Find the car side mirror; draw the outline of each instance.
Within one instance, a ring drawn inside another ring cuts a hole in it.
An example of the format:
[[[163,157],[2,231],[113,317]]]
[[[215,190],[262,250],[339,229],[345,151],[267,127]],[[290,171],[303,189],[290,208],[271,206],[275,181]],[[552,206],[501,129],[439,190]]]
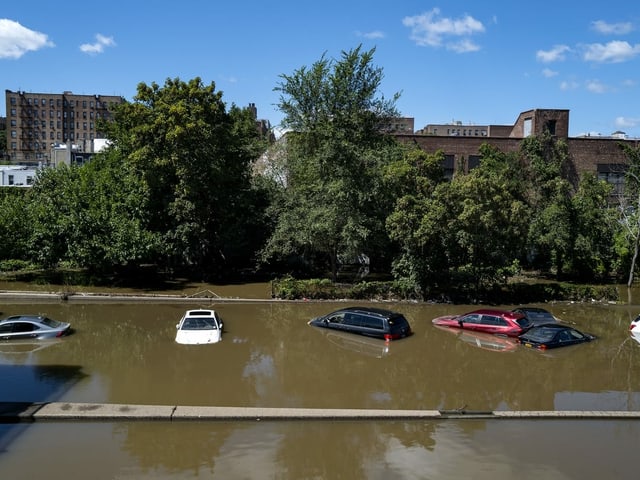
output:
[[[176,324],[176,329],[179,329],[179,325],[181,324],[178,324],[180,323]]]
[[[461,319],[457,321],[459,322],[458,323],[460,327],[462,327],[464,323],[465,322]]]

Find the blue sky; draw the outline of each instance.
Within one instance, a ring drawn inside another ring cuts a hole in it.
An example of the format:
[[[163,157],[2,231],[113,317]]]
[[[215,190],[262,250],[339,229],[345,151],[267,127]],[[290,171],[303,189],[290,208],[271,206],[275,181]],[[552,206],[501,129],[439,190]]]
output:
[[[4,89],[40,93],[70,91],[79,94],[120,95],[132,101],[139,82],[164,84],[167,78],[191,79],[199,76],[205,84],[214,83],[228,106],[256,103],[259,117],[268,119],[275,127],[283,117],[277,109],[278,95],[274,90],[283,74],[289,74],[326,56],[333,58],[360,45],[365,49],[375,48],[374,63],[385,71],[380,91],[387,98],[398,92],[402,93],[397,105],[403,116],[414,117],[416,130],[427,125],[460,121],[464,124],[513,124],[520,112],[535,108],[570,109],[570,136],[587,133],[608,135],[621,129],[631,137],[640,137],[640,7],[633,2],[612,0],[605,2],[564,0],[527,3],[508,1],[476,1],[440,2],[410,1],[380,2],[354,0],[307,2],[284,0],[273,2],[185,0],[175,3],[112,0],[101,4],[72,0],[61,3],[44,0],[5,3],[0,10],[0,115],[6,115]]]

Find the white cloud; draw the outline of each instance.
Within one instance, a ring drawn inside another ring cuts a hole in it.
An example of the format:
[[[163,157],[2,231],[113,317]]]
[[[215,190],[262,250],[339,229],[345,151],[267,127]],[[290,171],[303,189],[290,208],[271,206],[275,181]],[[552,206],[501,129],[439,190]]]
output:
[[[101,34],[95,34],[96,42],[91,44],[83,44],[79,47],[82,52],[92,55],[98,54],[103,52],[105,47],[114,46],[116,45],[112,37],[107,37]]]
[[[558,73],[557,71],[554,71],[548,68],[546,68],[542,70],[543,77],[550,78],[555,76],[559,74]]]
[[[0,19],[0,59],[6,58],[17,59],[21,57],[26,53],[30,51],[36,51],[42,48],[56,46],[49,40],[47,35],[24,27],[20,23],[7,19]]]
[[[373,40],[385,38],[386,35],[381,31],[375,30],[377,31],[365,32],[357,32],[357,36],[363,37],[370,40]]]
[[[573,90],[577,89],[579,86],[578,82],[572,81],[562,81],[560,84],[560,89],[565,91],[569,90]]]
[[[552,49],[547,51],[539,50],[536,53],[536,57],[538,61],[545,63],[549,63],[557,61],[563,61],[565,58],[565,53],[572,51],[569,46],[565,45],[555,45]]]
[[[615,118],[615,123],[616,127],[621,128],[634,128],[638,126],[640,126],[640,118],[632,118],[620,116]]]
[[[614,34],[621,35],[629,33],[633,30],[633,25],[629,22],[613,23],[613,24],[600,20],[592,22],[592,28],[599,33],[604,34]]]
[[[603,93],[607,91],[608,90],[607,86],[598,80],[589,80],[586,84],[586,89],[591,92],[594,93]]]
[[[480,47],[469,39],[460,40],[462,41],[447,44],[447,49],[454,51],[457,53],[464,53],[476,51],[480,50]]]
[[[422,46],[440,47],[444,46],[448,49],[460,53],[480,50],[480,48],[469,39],[472,35],[485,32],[485,27],[481,22],[468,15],[455,19],[440,17],[440,11],[437,7],[430,11],[419,15],[403,18],[403,25],[411,29],[410,37],[417,45]]]
[[[583,58],[587,61],[603,63],[620,63],[631,59],[639,54],[640,54],[640,44],[632,45],[625,41],[612,41],[605,44],[599,44],[601,43],[591,44],[586,46]]]

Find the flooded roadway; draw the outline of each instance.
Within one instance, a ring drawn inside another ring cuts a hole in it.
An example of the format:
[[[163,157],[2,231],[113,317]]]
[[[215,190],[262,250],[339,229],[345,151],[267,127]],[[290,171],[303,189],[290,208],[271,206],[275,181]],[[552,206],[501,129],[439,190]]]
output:
[[[206,299],[192,303],[108,303],[5,301],[0,307],[3,316],[18,313],[42,313],[72,323],[76,333],[50,345],[0,345],[0,401],[42,401],[170,405],[451,410],[640,410],[640,345],[629,336],[628,325],[640,306],[554,304],[545,306],[557,316],[598,337],[595,342],[550,352],[531,351],[507,341],[440,330],[431,325],[431,318],[448,313],[462,313],[474,307],[453,305],[383,304],[406,314],[415,333],[412,337],[389,344],[355,336],[333,335],[306,325],[310,318],[344,306],[345,302],[229,302]],[[541,478],[595,478],[635,478],[635,453],[640,432],[640,421],[509,420],[455,420],[427,422],[209,422],[39,423],[28,425],[0,425],[0,478],[285,478]],[[223,341],[215,345],[191,347],[174,343],[175,325],[186,308],[216,308],[225,322]],[[256,287],[257,297],[269,298],[263,287]]]

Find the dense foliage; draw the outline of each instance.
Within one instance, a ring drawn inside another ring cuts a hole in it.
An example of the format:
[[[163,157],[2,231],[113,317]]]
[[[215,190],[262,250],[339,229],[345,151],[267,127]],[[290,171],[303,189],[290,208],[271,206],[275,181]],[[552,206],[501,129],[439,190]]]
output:
[[[262,253],[263,260],[279,259],[285,261],[294,257],[328,263],[332,278],[336,280],[339,259],[352,257],[381,248],[386,197],[379,181],[379,173],[385,161],[389,138],[382,133],[380,127],[397,115],[393,102],[376,95],[383,77],[381,69],[372,65],[373,51],[363,52],[359,48],[349,52],[343,52],[341,60],[333,61],[323,57],[309,69],[301,68],[290,76],[284,75],[276,90],[281,94],[279,106],[284,114],[283,126],[293,130],[287,137],[285,194],[279,197],[273,208],[275,228]]]
[[[192,275],[206,278],[253,266],[252,255],[263,244],[265,188],[254,186],[251,175],[251,163],[264,149],[265,141],[259,137],[252,111],[232,106],[228,112],[214,85],[204,85],[197,78],[188,82],[168,79],[164,86],[140,84],[133,102],[119,105],[114,113],[115,122],[105,125],[111,145],[85,166],[65,166],[41,170],[29,192],[22,196],[6,195],[0,199],[2,246],[0,259],[26,259],[46,268],[64,265],[105,272],[151,264],[175,271],[186,270]]]
[[[353,291],[353,295],[366,295],[375,288],[389,288],[407,298],[434,298],[455,288],[477,293],[495,291],[525,268],[563,280],[598,282],[628,274],[631,282],[640,246],[640,149],[625,147],[629,165],[625,172],[627,191],[620,205],[611,203],[610,185],[587,173],[580,179],[570,167],[566,143],[548,134],[523,140],[519,153],[504,153],[488,145],[481,146],[479,166],[445,179],[442,152],[426,152],[398,142],[385,132],[397,116],[398,93],[387,99],[379,93],[384,72],[373,64],[374,50],[364,51],[359,47],[334,60],[324,56],[312,65],[282,76],[276,88],[287,134],[274,146],[259,135],[252,112],[232,105],[228,110],[219,91],[197,78],[187,82],[169,78],[163,86],[140,84],[133,101],[116,107],[113,123],[105,126],[111,145],[86,165],[41,170],[31,189],[3,189],[0,193],[0,269],[32,264],[44,268],[67,266],[102,272],[137,269],[151,264],[163,271],[210,279],[232,277],[250,268],[276,276],[287,275],[328,278],[314,287],[320,293],[341,281],[358,278],[348,267],[356,266],[369,282]],[[373,281],[391,278],[391,288]]]

